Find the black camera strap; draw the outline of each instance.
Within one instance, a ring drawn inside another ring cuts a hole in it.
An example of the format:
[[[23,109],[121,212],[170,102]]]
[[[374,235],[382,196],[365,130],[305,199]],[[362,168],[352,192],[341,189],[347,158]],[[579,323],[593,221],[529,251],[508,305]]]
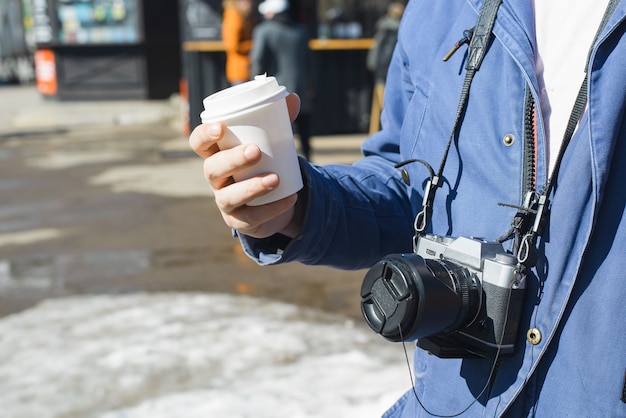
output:
[[[442,177],[449,151],[454,141],[458,141],[459,131],[468,101],[471,83],[483,60],[493,36],[492,31],[499,6],[503,0],[485,0],[481,9],[476,26],[472,29],[464,32],[471,35],[458,42],[453,49],[443,59],[447,60],[463,41],[469,40],[468,54],[466,65],[466,75],[464,80],[452,130],[449,138],[437,174],[422,160],[412,160],[399,163],[396,168],[415,161],[425,163],[430,172],[430,178],[425,188],[421,210],[416,217],[414,226],[416,233],[415,240],[419,235],[424,235],[431,221],[432,213],[436,191],[443,185]],[[521,208],[525,216],[535,216],[526,224],[530,225],[530,229],[526,231],[520,231],[522,238],[517,256],[520,263],[531,267],[536,261],[537,250],[534,246],[537,237],[545,220],[549,202],[548,197],[554,187],[563,156],[576,128],[587,102],[588,72],[588,64],[585,68],[585,77],[572,110],[552,173],[543,189]],[[591,46],[593,48],[599,36],[621,0],[610,0]],[[591,54],[590,49],[587,60],[587,64]]]
[[[492,38],[492,32],[498,9],[503,0],[485,0],[482,7],[475,27],[470,31],[464,31],[469,35],[464,39],[469,39],[468,55],[466,65],[466,75],[464,80],[452,130],[437,174],[432,171],[423,196],[422,209],[415,218],[415,224],[416,236],[425,234],[431,219],[436,190],[443,185],[442,178],[448,154],[452,144],[458,137],[459,130],[467,104],[472,81],[482,62]],[[411,161],[406,161],[395,166],[399,167]],[[445,62],[453,51],[444,57]]]
[[[567,124],[566,129],[557,156],[553,170],[546,184],[537,196],[528,203],[528,207],[522,209],[525,213],[524,217],[529,214],[533,216],[532,222],[528,222],[533,226],[527,231],[521,231],[523,235],[517,255],[519,263],[528,267],[534,266],[537,262],[538,254],[535,244],[536,238],[540,234],[542,225],[545,223],[548,210],[549,201],[549,197],[555,185],[558,174],[566,149],[572,138],[583,112],[587,102],[588,82],[588,68],[591,56],[592,50],[604,28],[621,0],[610,0],[608,4],[602,19],[589,50],[584,71],[585,76],[577,96]]]

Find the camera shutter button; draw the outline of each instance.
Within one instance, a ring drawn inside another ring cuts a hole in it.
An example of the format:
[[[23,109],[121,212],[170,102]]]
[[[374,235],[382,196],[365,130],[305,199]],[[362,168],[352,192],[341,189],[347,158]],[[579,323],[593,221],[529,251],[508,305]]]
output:
[[[527,340],[530,344],[535,345],[539,344],[541,342],[542,336],[541,332],[539,329],[535,328],[530,328],[527,332]]]

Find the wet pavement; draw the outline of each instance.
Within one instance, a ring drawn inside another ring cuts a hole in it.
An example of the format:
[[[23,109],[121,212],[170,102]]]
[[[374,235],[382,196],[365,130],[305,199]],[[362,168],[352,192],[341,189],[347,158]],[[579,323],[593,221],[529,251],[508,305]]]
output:
[[[190,152],[180,128],[179,103],[174,99],[162,102],[103,102],[59,103],[44,100],[30,87],[1,87],[0,93],[0,317],[21,311],[45,299],[74,295],[123,294],[145,291],[247,294],[313,307],[359,319],[359,289],[364,271],[346,272],[323,267],[309,267],[298,264],[260,267],[243,255],[230,231],[222,222],[201,172],[201,160]],[[364,135],[313,138],[313,160],[319,163],[348,163],[358,158],[358,147]]]

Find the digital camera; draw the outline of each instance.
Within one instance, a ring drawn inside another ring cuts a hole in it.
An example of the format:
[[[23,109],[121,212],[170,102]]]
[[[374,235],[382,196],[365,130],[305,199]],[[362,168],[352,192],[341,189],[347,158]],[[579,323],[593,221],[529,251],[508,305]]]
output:
[[[361,311],[368,325],[376,332],[391,341],[417,341],[418,346],[441,358],[491,357],[495,354],[511,354],[514,350],[525,290],[525,276],[513,255],[505,251],[500,243],[465,237],[454,238],[432,235],[418,236],[413,253],[388,255],[372,267],[366,274],[361,289]]]

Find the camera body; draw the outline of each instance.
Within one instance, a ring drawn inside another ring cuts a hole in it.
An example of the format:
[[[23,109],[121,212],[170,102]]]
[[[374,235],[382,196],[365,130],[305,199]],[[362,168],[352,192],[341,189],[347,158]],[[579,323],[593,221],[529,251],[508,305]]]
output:
[[[392,341],[417,341],[418,346],[442,358],[491,357],[495,354],[510,354],[514,352],[525,291],[525,276],[513,255],[505,251],[500,243],[465,237],[456,238],[425,234],[417,239],[413,253],[388,255],[372,267],[366,274],[361,289],[361,309],[366,322],[375,332]]]

